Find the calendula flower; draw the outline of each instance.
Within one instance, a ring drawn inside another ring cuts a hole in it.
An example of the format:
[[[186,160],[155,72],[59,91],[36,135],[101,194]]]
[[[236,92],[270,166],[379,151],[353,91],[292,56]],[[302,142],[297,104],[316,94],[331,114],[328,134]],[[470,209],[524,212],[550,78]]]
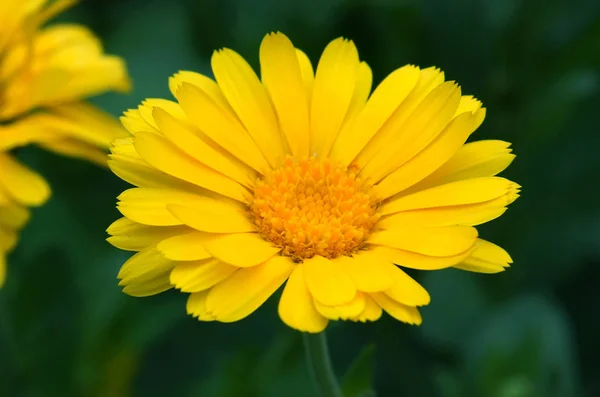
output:
[[[136,296],[152,295],[174,287],[189,294],[186,311],[202,321],[235,322],[251,314],[285,283],[279,303],[279,317],[292,328],[313,333],[323,331],[330,320],[375,321],[385,312],[403,322],[418,324],[422,321],[417,307],[430,303],[429,293],[400,268],[431,270],[451,267],[485,273],[501,272],[512,260],[502,248],[479,238],[475,226],[500,216],[517,197],[518,185],[497,175],[514,159],[506,142],[490,140],[464,144],[484,120],[485,110],[473,96],[463,96],[457,83],[444,81],[444,74],[436,68],[421,69],[411,65],[394,70],[371,94],[372,71],[360,58],[353,42],[340,38],[333,41],[323,51],[315,73],[307,56],[280,33],[266,35],[260,47],[260,80],[242,56],[227,48],[213,53],[212,68],[216,81],[197,73],[182,71],[170,79],[170,89],[178,102],[149,98],[136,109],[127,111],[121,120],[133,136],[115,141],[109,165],[118,176],[136,186],[120,194],[118,208],[124,216],[108,227],[109,242],[124,250],[139,251],[124,264],[119,275],[125,293]]]
[[[105,165],[106,150],[112,140],[127,135],[117,121],[89,104],[83,103],[82,99],[110,90],[128,91],[130,84],[124,63],[120,58],[104,54],[100,41],[85,27],[75,24],[59,24],[43,27],[48,20],[75,2],[70,0],[60,0],[50,3],[45,0],[1,0],[0,5],[0,287],[4,280],[6,255],[16,244],[19,230],[24,226],[30,216],[27,207],[42,205],[50,196],[50,188],[43,178],[16,160],[10,152],[14,148],[33,143],[64,155],[84,158]]]

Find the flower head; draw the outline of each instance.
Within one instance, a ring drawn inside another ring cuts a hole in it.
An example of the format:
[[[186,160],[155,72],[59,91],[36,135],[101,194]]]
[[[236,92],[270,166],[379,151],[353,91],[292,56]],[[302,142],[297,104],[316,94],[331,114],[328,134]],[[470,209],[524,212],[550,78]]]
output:
[[[242,57],[228,48],[213,53],[212,68],[216,81],[194,72],[180,72],[170,79],[170,88],[178,102],[151,98],[121,118],[132,136],[114,142],[109,166],[118,176],[136,186],[120,194],[118,208],[124,216],[109,227],[109,242],[124,250],[139,251],[124,264],[119,274],[124,292],[136,296],[152,295],[174,287],[189,294],[187,312],[203,321],[235,322],[251,314],[285,283],[279,306],[279,316],[289,326],[307,332],[321,332],[331,320],[376,321],[384,311],[400,321],[415,324],[422,322],[417,306],[429,304],[430,296],[400,267],[428,270],[452,267],[486,273],[501,272],[512,260],[502,248],[479,238],[475,226],[500,216],[518,195],[518,185],[496,175],[513,161],[508,142],[494,141],[465,142],[484,120],[485,108],[472,96],[462,96],[458,84],[446,81],[439,69],[405,66],[394,71],[371,93],[371,70],[360,60],[353,42],[339,38],[326,46],[314,74],[310,60],[281,33],[267,35],[260,46],[260,79]]]
[[[58,24],[48,27],[43,26],[48,20],[73,4],[74,0],[59,0],[52,2],[45,0],[1,0],[0,8],[0,287],[5,277],[5,255],[16,245],[18,232],[25,224],[29,217],[28,206],[42,205],[50,195],[50,188],[43,178],[20,163],[9,152],[20,146],[34,143],[60,154],[84,158],[104,165],[109,142],[127,134],[115,120],[94,107],[80,100],[107,91],[128,91],[130,83],[124,63],[120,58],[104,54],[99,40],[85,27],[74,24]]]

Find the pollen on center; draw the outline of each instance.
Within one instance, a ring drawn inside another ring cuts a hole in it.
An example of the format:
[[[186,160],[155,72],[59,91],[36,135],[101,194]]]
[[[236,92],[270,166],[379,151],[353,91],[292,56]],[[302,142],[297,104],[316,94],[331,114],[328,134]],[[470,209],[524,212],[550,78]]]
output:
[[[370,188],[357,175],[353,167],[347,168],[329,159],[321,160],[315,159],[297,160],[289,156],[280,168],[271,171],[256,183],[250,208],[253,219],[264,237],[282,249],[282,254],[301,260],[318,255],[328,258],[333,258],[343,255],[350,255],[361,247],[379,218],[376,206],[369,192]]]

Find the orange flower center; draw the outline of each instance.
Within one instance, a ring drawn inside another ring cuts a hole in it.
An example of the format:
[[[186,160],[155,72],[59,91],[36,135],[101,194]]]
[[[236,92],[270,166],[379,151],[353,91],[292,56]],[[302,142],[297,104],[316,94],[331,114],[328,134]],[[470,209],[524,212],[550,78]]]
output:
[[[298,261],[318,255],[328,258],[333,258],[343,255],[349,255],[361,247],[379,218],[376,207],[369,193],[369,187],[356,174],[356,169],[348,168],[328,159],[324,160],[311,159],[298,161],[288,156],[283,166],[270,172],[257,182],[250,207],[254,221],[264,237],[282,249],[282,253],[292,257]]]

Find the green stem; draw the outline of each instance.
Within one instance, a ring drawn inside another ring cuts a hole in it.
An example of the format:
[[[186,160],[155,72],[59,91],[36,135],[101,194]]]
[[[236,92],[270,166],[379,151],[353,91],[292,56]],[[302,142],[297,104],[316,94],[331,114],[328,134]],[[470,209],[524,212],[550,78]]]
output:
[[[344,397],[332,367],[328,351],[325,331],[318,334],[303,333],[303,338],[309,370],[311,374],[316,387],[321,397]]]

